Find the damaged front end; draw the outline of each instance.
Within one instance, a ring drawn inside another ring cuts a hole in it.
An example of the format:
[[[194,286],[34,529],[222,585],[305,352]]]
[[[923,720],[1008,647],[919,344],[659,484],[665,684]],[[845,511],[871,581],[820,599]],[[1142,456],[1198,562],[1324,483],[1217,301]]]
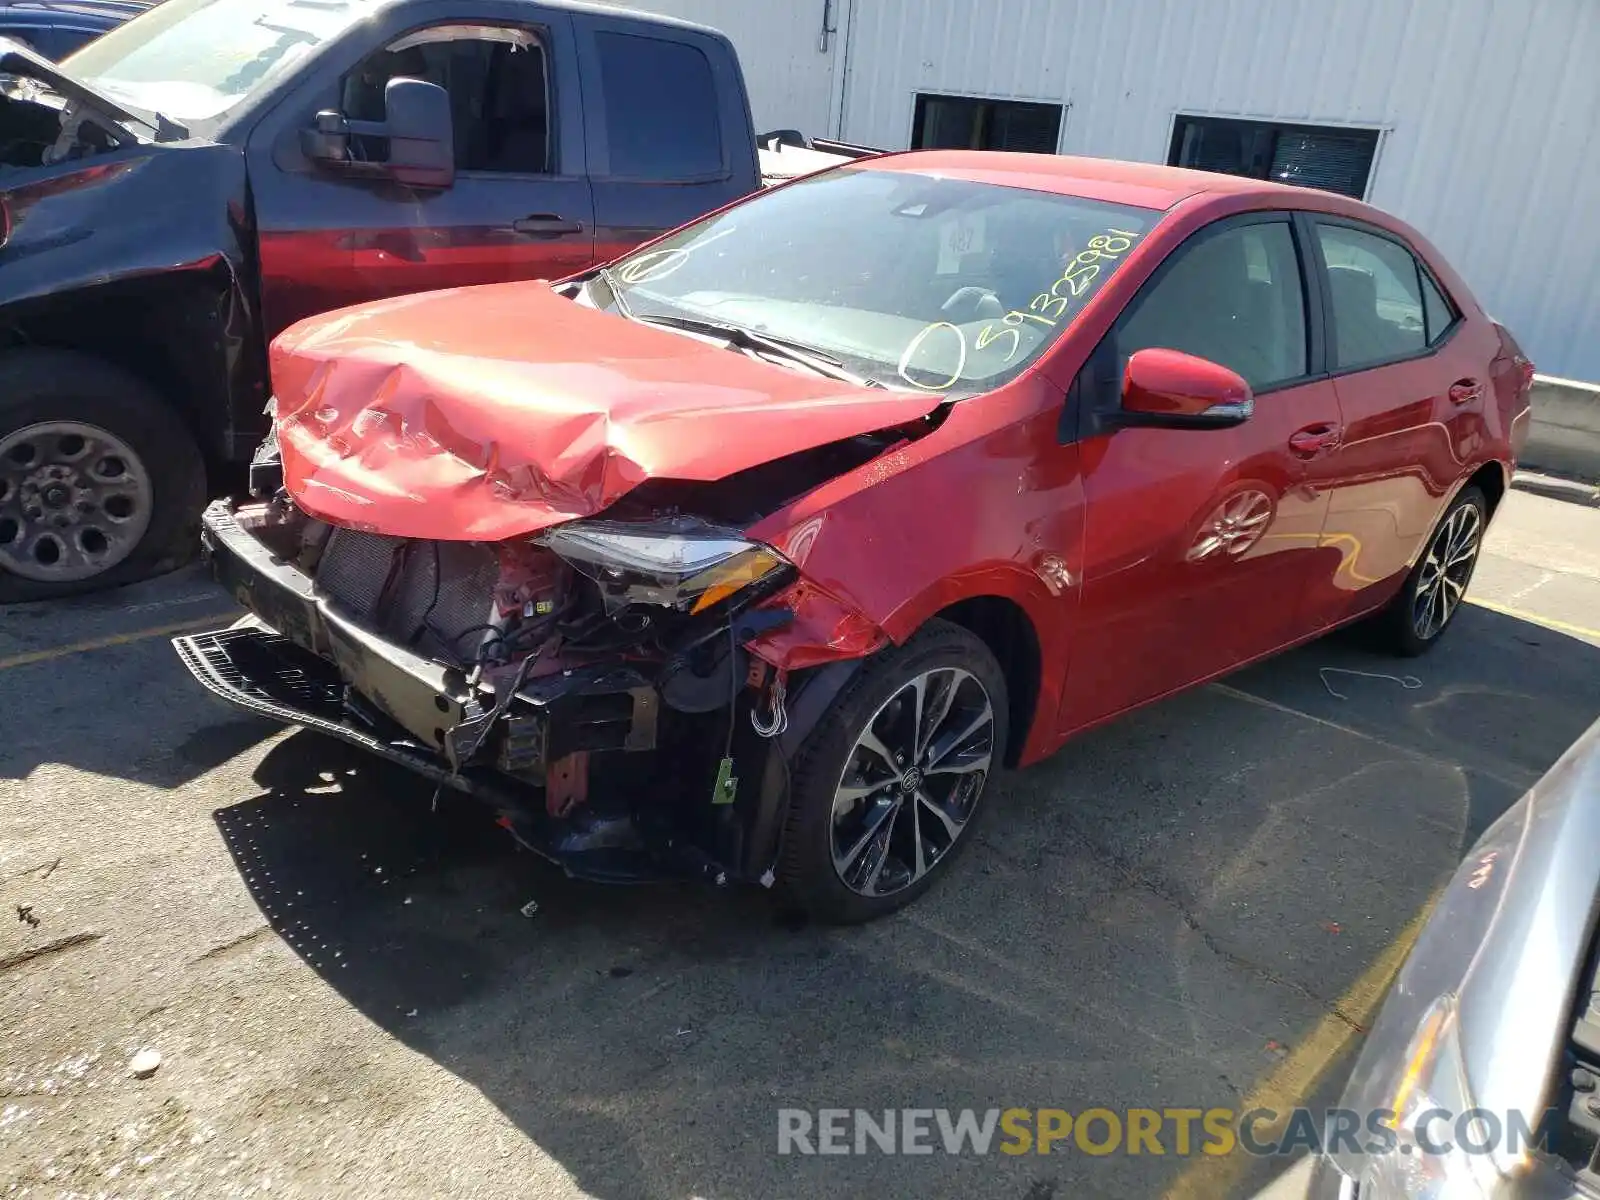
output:
[[[189,131],[159,114],[147,112],[108,97],[19,42],[0,35],[0,179],[14,171],[53,166],[140,145],[144,141],[177,141],[187,136]]]
[[[579,877],[618,882],[674,875],[770,882],[788,770],[810,712],[818,712],[855,666],[847,662],[788,676],[749,652],[748,643],[781,632],[814,603],[814,590],[780,552],[699,516],[623,503],[599,518],[565,522],[532,536],[491,543],[400,538],[326,523],[300,510],[284,489],[271,445],[252,467],[253,502],[218,501],[204,515],[203,545],[216,576],[252,614],[231,628],[174,639],[183,661],[202,685],[241,708],[329,733],[490,803],[516,838]]]

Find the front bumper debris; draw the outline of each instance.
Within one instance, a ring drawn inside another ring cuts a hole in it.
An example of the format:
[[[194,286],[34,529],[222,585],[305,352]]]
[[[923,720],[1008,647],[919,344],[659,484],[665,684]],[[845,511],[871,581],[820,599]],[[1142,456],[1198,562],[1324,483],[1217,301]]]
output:
[[[694,718],[666,712],[657,685],[624,660],[557,670],[527,679],[498,705],[494,686],[458,667],[431,660],[366,629],[293,562],[284,561],[237,521],[229,501],[218,501],[205,512],[201,550],[215,577],[251,614],[229,628],[177,637],[172,642],[184,665],[207,690],[241,710],[317,730],[488,803],[518,840],[580,877],[616,882],[665,877],[760,878],[772,861],[773,846],[751,839],[752,826],[767,837],[774,828],[773,810],[784,798],[768,784],[784,776],[765,765],[774,745],[751,734],[747,719],[735,722],[747,785],[735,803],[709,812],[692,798],[710,795],[711,781],[696,778],[721,752],[730,712]],[[567,793],[557,785],[577,762],[586,774],[591,760],[604,764],[602,794]],[[717,750],[708,760],[701,731],[710,723],[719,731]],[[661,725],[674,720],[669,746]]]

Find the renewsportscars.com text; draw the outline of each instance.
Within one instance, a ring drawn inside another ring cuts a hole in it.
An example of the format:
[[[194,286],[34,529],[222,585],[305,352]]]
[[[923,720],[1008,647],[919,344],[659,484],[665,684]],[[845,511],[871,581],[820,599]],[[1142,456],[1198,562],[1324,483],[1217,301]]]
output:
[[[1075,1111],[1058,1108],[959,1109],[919,1108],[876,1110],[835,1108],[778,1110],[778,1153],[808,1155],[956,1155],[1081,1153],[1086,1155],[1225,1156],[1241,1151],[1256,1156],[1284,1155],[1301,1151],[1381,1155],[1393,1153],[1439,1155],[1460,1151],[1480,1155],[1505,1146],[1511,1152],[1544,1147],[1555,1114],[1548,1110],[1532,1120],[1516,1110],[1503,1114],[1476,1108],[1458,1114],[1441,1108],[1420,1113],[1402,1138],[1395,1110],[1297,1109],[1284,1113],[1271,1109],[1132,1108],[1123,1110],[1096,1107]]]

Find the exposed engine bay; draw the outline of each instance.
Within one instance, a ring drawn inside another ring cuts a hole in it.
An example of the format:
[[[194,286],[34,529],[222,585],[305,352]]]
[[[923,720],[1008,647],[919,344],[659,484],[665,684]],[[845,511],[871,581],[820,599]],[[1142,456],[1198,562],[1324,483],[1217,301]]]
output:
[[[128,122],[145,125],[145,118],[105,99],[64,75],[57,67],[19,43],[0,37],[0,168],[37,168],[90,157],[139,142]],[[157,117],[149,122],[153,132],[164,123]]]
[[[822,672],[791,679],[747,651],[745,643],[794,620],[784,598],[799,573],[778,551],[746,539],[736,526],[668,507],[667,488],[620,504],[602,518],[568,523],[529,538],[492,543],[401,538],[327,523],[303,512],[282,486],[275,444],[268,440],[252,469],[252,503],[217,502],[207,514],[207,550],[217,574],[256,614],[231,630],[175,640],[180,654],[199,680],[231,702],[355,741],[451,787],[487,798],[520,841],[583,877],[615,882],[669,875],[759,880],[770,861],[771,826],[787,775],[788,691]],[[792,463],[758,490],[802,487],[873,452],[868,446],[834,448],[824,462]],[[752,481],[726,480],[702,499],[730,514],[755,501]],[[281,595],[265,586],[263,567],[288,584]]]
[[[31,168],[91,157],[138,141],[133,135],[86,103],[70,101],[28,80],[0,79],[0,168]]]

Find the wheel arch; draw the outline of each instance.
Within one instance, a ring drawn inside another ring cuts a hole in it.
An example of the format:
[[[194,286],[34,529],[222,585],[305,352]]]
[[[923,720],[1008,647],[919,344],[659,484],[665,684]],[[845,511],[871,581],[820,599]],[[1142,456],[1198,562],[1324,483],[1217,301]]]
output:
[[[1483,492],[1487,503],[1489,518],[1493,517],[1508,488],[1510,472],[1504,464],[1494,459],[1481,465],[1462,483],[1462,488],[1476,486]]]
[[[1036,718],[1041,688],[1043,655],[1038,634],[1032,618],[1016,600],[1001,595],[985,594],[967,597],[939,610],[932,616],[962,627],[982,640],[999,662],[1006,680],[1010,723],[1004,761],[1008,767],[1015,767],[1019,762]]]
[[[250,342],[254,323],[231,271],[220,259],[214,267],[116,279],[92,288],[76,289],[7,308],[0,316],[0,353],[28,347],[82,353],[117,367],[140,379],[162,397],[189,427],[211,473],[238,454],[237,415],[264,406],[264,388],[247,382],[258,374],[259,349]]]

